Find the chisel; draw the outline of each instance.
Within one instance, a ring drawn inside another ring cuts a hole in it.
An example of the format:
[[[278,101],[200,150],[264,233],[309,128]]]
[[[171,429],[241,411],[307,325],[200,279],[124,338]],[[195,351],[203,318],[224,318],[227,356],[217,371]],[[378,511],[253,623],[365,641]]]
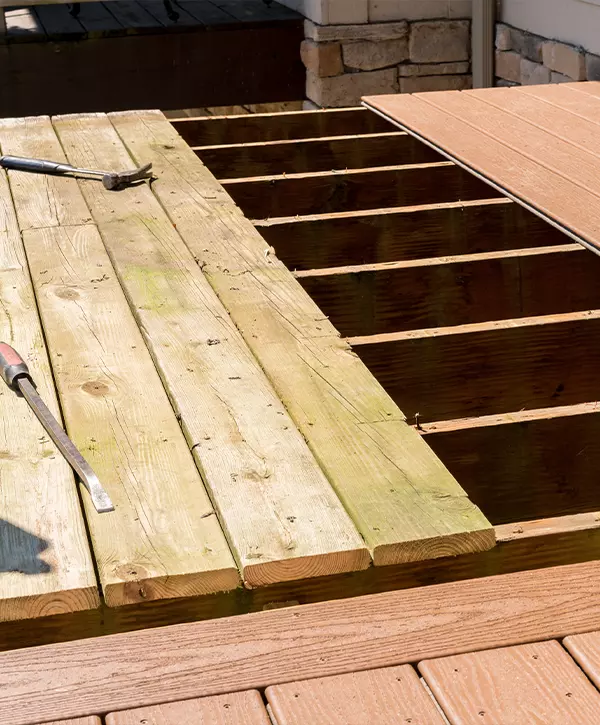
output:
[[[6,343],[0,342],[0,375],[10,388],[22,394],[34,413],[66,460],[77,474],[88,491],[97,512],[101,513],[113,511],[114,507],[108,495],[91,467],[83,457],[38,394],[26,363],[14,349]]]

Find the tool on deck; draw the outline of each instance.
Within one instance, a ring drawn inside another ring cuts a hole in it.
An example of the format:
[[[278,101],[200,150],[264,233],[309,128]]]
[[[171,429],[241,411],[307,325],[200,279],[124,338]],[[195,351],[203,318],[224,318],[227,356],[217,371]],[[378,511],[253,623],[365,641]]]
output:
[[[59,175],[70,175],[87,178],[91,177],[101,179],[105,188],[110,190],[129,185],[137,181],[153,178],[151,162],[135,169],[118,172],[113,172],[98,170],[92,170],[74,167],[68,164],[38,159],[5,155],[0,157],[0,164],[3,168],[44,174]]]
[[[110,499],[93,470],[68,437],[56,419],[38,394],[26,363],[14,349],[6,343],[0,342],[0,374],[8,386],[15,391],[20,391],[43,426],[64,457],[77,474],[90,494],[93,503],[97,511],[101,513],[113,511],[114,507]]]

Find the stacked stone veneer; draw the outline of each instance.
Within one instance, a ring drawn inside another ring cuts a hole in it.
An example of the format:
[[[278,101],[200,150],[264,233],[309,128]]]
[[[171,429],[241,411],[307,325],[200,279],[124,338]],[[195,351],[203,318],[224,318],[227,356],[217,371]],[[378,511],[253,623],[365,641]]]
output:
[[[501,86],[528,85],[589,80],[600,80],[600,56],[588,53],[584,49],[543,37],[499,23],[496,29],[496,84]]]
[[[305,38],[301,51],[302,59],[307,70],[307,98],[320,107],[337,107],[357,104],[363,95],[470,88],[472,83],[470,60],[470,19],[410,21],[405,21],[348,25],[316,25],[308,19],[305,23]]]

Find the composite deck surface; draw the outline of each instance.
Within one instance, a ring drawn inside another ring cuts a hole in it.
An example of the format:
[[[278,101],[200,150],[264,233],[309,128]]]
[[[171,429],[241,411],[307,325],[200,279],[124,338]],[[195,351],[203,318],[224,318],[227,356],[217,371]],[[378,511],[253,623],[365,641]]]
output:
[[[374,723],[422,725],[540,725],[596,724],[600,717],[600,608],[596,594],[599,564],[595,562],[467,581],[233,617],[217,621],[186,624],[0,654],[0,715],[3,725],[29,725],[48,722],[75,725],[321,725],[370,725]]]
[[[13,620],[50,619],[49,639],[66,624],[59,615],[83,613],[79,625],[88,636],[97,633],[86,613],[116,608],[132,628],[147,625],[145,610],[160,618],[153,605],[203,600],[219,615],[297,598],[293,592],[271,589],[313,579],[342,593],[341,580],[346,574],[379,571],[489,550],[495,545],[494,529],[314,302],[161,112],[135,112],[0,120],[0,145],[4,153],[62,160],[88,168],[126,168],[151,160],[158,179],[110,193],[99,182],[13,172],[0,174],[1,233],[0,282],[1,286],[0,337],[17,349],[28,362],[40,391],[98,474],[117,510],[97,515],[84,489],[80,500],[72,474],[23,401],[6,387],[0,388],[2,479],[0,598],[3,648],[27,644],[31,622],[16,628]],[[194,617],[194,605],[184,603],[176,617]],[[114,616],[103,612],[101,628]],[[247,607],[257,591],[261,601]]]

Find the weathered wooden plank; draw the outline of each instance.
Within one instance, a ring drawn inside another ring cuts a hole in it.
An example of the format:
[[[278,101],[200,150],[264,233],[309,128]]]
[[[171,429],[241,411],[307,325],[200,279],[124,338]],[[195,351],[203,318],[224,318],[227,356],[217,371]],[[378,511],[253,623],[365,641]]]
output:
[[[280,176],[250,179],[235,179],[224,183],[224,187],[247,216],[256,219],[297,215],[317,214],[394,206],[407,206],[455,201],[492,198],[499,194],[471,174],[448,162],[434,163],[394,167]]]
[[[394,126],[374,113],[363,108],[349,108],[312,111],[297,111],[210,118],[179,118],[172,121],[174,126],[189,145],[205,145],[235,144],[284,140],[390,132],[394,130]]]
[[[90,609],[99,606],[97,586],[73,474],[23,399],[1,382],[0,387],[0,570],[0,622]],[[40,394],[55,416],[60,417],[53,381],[24,251],[5,173],[0,174],[0,339],[15,347],[28,363]]]
[[[301,270],[339,266],[346,264],[371,264],[449,255],[468,254],[566,243],[569,239],[558,230],[510,200],[500,198],[484,200],[449,202],[443,204],[370,210],[257,221],[256,227],[266,241],[275,248],[277,254],[289,268]]]
[[[69,434],[93,466],[115,504],[116,512],[98,515],[84,491],[83,498],[105,601],[114,606],[148,599],[216,592],[235,588],[239,582],[234,563],[175,416],[99,236],[93,225],[32,227],[37,218],[51,219],[52,208],[86,207],[74,180],[55,196],[49,197],[45,177],[30,175],[39,185],[29,185],[29,202],[22,207],[14,194],[31,271]],[[29,157],[41,143],[51,151],[50,158],[64,160],[64,153],[48,119],[41,117],[25,126],[13,125],[10,139],[20,136],[19,148]],[[10,180],[26,174],[10,172]],[[5,141],[2,126],[0,138]]]
[[[531,723],[542,722],[546,725],[562,725],[569,722],[592,722],[596,719],[600,705],[600,695],[557,641],[551,641],[466,654],[420,663],[419,669],[452,725],[471,725],[475,723]]]
[[[305,607],[292,607],[257,614],[174,626],[0,654],[0,716],[4,725],[25,725],[41,717],[76,717],[91,712],[104,712],[269,686],[487,649],[528,643],[591,631],[600,627],[600,605],[596,594],[600,562],[581,564],[427,587]]]
[[[600,632],[591,632],[585,634],[570,636],[563,640],[563,644],[594,684],[598,687],[600,686]]]
[[[483,515],[474,509],[459,487],[428,449],[417,444],[416,433],[406,424],[401,413],[282,264],[267,249],[251,223],[245,219],[213,177],[158,112],[111,115],[114,125],[136,159],[152,160],[160,178],[151,186],[259,361],[364,538],[376,564],[389,564],[489,548],[494,542]]]
[[[473,169],[526,204],[535,208],[546,218],[569,230],[571,234],[593,248],[600,248],[600,218],[597,211],[600,194],[597,183],[600,160],[591,150],[581,148],[482,100],[490,96],[486,89],[469,92],[452,92],[407,96],[368,98],[366,103],[401,122],[403,128],[410,128],[417,136],[430,138],[434,146],[445,151],[453,158]],[[571,114],[571,123],[574,129],[587,122]],[[573,93],[567,88],[565,94]],[[577,135],[574,130],[569,137]]]
[[[212,725],[272,725],[264,705],[260,693],[254,690],[172,703],[109,714],[106,718],[106,725],[139,725],[145,721],[154,725],[194,725],[194,723]]]
[[[600,510],[600,495],[594,483],[600,463],[600,446],[597,441],[600,431],[600,404],[594,402],[580,405],[520,412],[474,419],[442,422],[424,426],[423,434],[429,444],[469,494],[470,498],[484,511],[493,524],[497,524]]]
[[[194,151],[217,178],[225,179],[287,173],[300,173],[369,167],[388,166],[392,163],[399,164],[417,164],[444,160],[440,155],[408,134],[400,132],[358,136],[343,136],[303,140],[290,140],[244,144],[230,144],[217,146],[195,147]]]
[[[268,687],[265,693],[278,725],[302,725],[306,723],[326,723],[330,725],[370,725],[376,722],[421,723],[431,725],[444,725],[444,720],[412,667],[406,665],[397,667],[353,673]]]
[[[367,337],[349,338],[350,344],[395,401],[403,407],[411,423],[417,413],[422,423],[451,419],[581,403],[596,400],[598,396],[596,358],[600,353],[600,310],[530,318],[522,318],[446,328],[435,328]]]
[[[102,184],[82,182],[81,186],[165,385],[232,547],[246,585],[254,586],[350,571],[369,567],[370,555],[354,525],[253,356],[149,187],[145,184],[117,194],[105,190]],[[87,168],[127,168],[134,164],[106,115],[56,118],[54,122],[70,162]]]
[[[343,336],[370,335],[430,327],[442,327],[494,320],[587,310],[600,307],[600,258],[575,243],[566,245],[410,261],[304,271],[296,274],[299,281]],[[563,293],[557,295],[556,288],[563,288]]]

